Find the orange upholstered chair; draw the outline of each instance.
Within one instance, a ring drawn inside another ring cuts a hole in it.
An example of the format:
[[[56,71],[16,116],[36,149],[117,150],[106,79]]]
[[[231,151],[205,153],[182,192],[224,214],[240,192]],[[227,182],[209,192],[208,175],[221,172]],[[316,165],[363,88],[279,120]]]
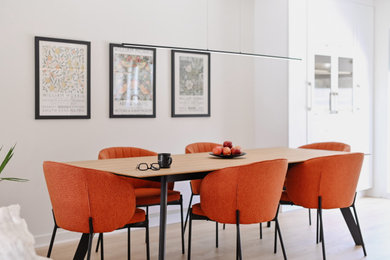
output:
[[[97,233],[110,232],[120,228],[128,228],[135,223],[144,225],[148,229],[148,221],[143,210],[136,208],[134,189],[130,183],[117,176],[107,172],[100,171],[76,167],[60,163],[46,161],[43,165],[44,173],[49,194],[53,210],[53,214],[55,223],[47,257],[51,257],[50,256],[57,228],[61,228],[71,231],[89,234],[88,253],[87,259],[90,259],[93,234]],[[103,260],[103,249],[100,254]],[[149,252],[147,247],[147,254],[149,260]],[[128,251],[130,248],[130,244],[128,244]]]
[[[221,144],[214,143],[210,142],[196,142],[198,143],[193,143],[186,146],[185,149],[185,153],[188,154],[195,153],[212,152],[213,148],[217,146],[221,146]],[[186,227],[190,209],[192,204],[192,200],[194,195],[200,195],[200,191],[201,179],[197,180],[191,180],[190,183],[191,191],[191,195],[188,207],[188,209],[186,217],[184,227],[185,231]]]
[[[160,204],[160,183],[158,182],[126,177],[121,177],[133,185],[135,191],[136,203],[136,207],[146,207],[147,216],[149,206],[154,206]],[[133,147],[111,147],[101,150],[99,153],[98,159],[104,159],[125,158],[132,157],[155,156],[157,162],[157,153],[149,150]],[[184,240],[183,219],[183,215],[182,196],[179,191],[173,190],[174,186],[173,182],[168,184],[168,188],[167,205],[180,205],[181,217],[181,225],[182,247],[182,252],[184,255]]]
[[[351,150],[351,149],[350,145],[344,143],[338,142],[321,142],[317,143],[313,143],[301,146],[298,148],[311,149],[329,150],[332,151],[339,151],[350,152]]]
[[[362,243],[364,254],[366,256],[366,252],[360,229],[355,207],[354,202],[357,186],[364,155],[361,153],[351,153],[346,154],[322,157],[311,159],[301,163],[293,165],[288,171],[286,179],[286,189],[283,195],[286,199],[297,205],[307,208],[318,209],[319,222],[320,226],[320,241],[322,241],[323,257],[326,260],[322,213],[323,209],[345,208],[352,207],[354,211],[357,225]]]
[[[317,143],[313,143],[304,145],[299,147],[299,148],[306,149],[312,149],[325,150],[336,151],[349,152],[352,150],[351,149],[350,145],[344,143],[338,142],[319,142]],[[311,225],[311,211],[312,210],[308,209],[309,215],[309,225]],[[317,215],[317,223],[318,221],[318,213]]]
[[[186,146],[185,151],[186,154],[194,153],[211,152],[212,152],[213,148],[217,146],[221,146],[221,144],[214,143],[208,142],[196,142],[198,143],[193,143]],[[191,186],[192,196],[191,196],[189,208],[190,208],[193,196],[194,195],[199,195],[200,193],[200,188],[201,180],[191,180]]]
[[[276,230],[279,236],[285,260],[286,256],[279,227],[277,216],[279,202],[287,169],[287,159],[278,159],[276,160],[259,162],[241,166],[227,168],[210,173],[203,179],[200,191],[200,196],[201,202],[192,206],[190,213],[189,222],[188,259],[191,257],[191,242],[192,220],[199,219],[205,219],[228,224],[236,224],[237,232],[237,240],[236,259],[242,259],[240,236],[240,224],[251,224],[265,222],[275,220],[276,226]]]

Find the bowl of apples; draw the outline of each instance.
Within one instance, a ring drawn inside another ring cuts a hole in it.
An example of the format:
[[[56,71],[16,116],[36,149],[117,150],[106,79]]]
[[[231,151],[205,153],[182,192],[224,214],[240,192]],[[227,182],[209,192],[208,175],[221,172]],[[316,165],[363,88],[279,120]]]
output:
[[[240,146],[233,146],[231,141],[225,141],[222,146],[218,146],[214,147],[210,155],[212,155],[220,158],[229,159],[245,155],[247,153],[243,152]]]

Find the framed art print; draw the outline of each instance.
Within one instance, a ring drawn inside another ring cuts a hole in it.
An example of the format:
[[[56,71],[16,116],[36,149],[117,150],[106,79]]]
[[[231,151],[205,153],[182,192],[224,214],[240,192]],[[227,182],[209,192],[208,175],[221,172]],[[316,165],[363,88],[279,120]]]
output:
[[[130,47],[117,44],[110,44],[110,118],[152,117],[153,119],[156,115],[156,111],[155,104],[156,103],[155,88],[156,50],[151,48]]]
[[[35,37],[35,119],[90,119],[90,42],[64,39],[41,37]]]
[[[172,50],[172,100],[171,106],[172,111],[171,113],[172,117],[210,117],[210,53],[204,52],[193,52]]]

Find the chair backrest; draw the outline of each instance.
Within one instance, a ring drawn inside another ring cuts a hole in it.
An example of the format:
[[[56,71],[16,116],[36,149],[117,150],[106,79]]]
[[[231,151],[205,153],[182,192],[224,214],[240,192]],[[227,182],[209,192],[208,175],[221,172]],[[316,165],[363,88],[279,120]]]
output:
[[[157,160],[157,153],[152,151],[135,147],[110,147],[104,149],[99,152],[98,159],[109,159],[122,158],[137,157],[152,156],[156,156],[156,162]],[[159,182],[149,181],[135,178],[123,177],[124,178],[131,182],[134,188],[159,188],[161,187]],[[172,190],[174,186],[174,183],[168,183],[168,189]]]
[[[313,149],[317,149],[335,151],[339,151],[350,152],[351,150],[351,149],[350,145],[344,143],[338,142],[321,142],[317,143],[314,143],[301,146],[298,148]]]
[[[211,152],[213,148],[217,146],[221,146],[221,144],[214,143],[208,142],[196,142],[198,143],[193,143],[186,146],[185,151],[186,155],[188,153],[196,153],[207,152]]]
[[[135,197],[134,190],[131,184],[118,176],[107,172],[88,169],[67,165],[62,163],[46,161],[43,165],[44,174],[55,218],[58,226],[64,229],[77,232],[89,233],[89,217],[92,217],[94,233],[109,232],[122,227],[130,221],[135,211]]]
[[[196,142],[198,143],[193,143],[186,146],[185,151],[186,154],[193,153],[212,152],[213,148],[217,146],[221,146],[221,144],[214,143],[210,142]],[[200,191],[201,179],[197,180],[192,180],[190,181],[192,193],[195,194],[200,194]]]
[[[348,207],[352,205],[359,177],[364,155],[360,153],[345,154],[315,158],[296,164],[290,167],[286,178],[286,190],[289,197],[294,204],[303,206],[309,208],[318,208],[318,197],[321,196],[322,200],[322,208],[327,209]]]
[[[201,200],[201,207],[205,214],[211,219],[221,223],[236,223],[236,210],[240,210],[240,223],[245,224],[258,223],[272,220],[276,215],[279,202],[287,169],[287,159],[277,159],[275,160],[259,162],[246,165],[222,169],[209,174],[203,179],[200,192]]]
[[[107,159],[120,158],[137,157],[150,156],[154,156],[158,154],[154,152],[144,149],[133,147],[111,147],[103,149],[99,152],[98,159]]]

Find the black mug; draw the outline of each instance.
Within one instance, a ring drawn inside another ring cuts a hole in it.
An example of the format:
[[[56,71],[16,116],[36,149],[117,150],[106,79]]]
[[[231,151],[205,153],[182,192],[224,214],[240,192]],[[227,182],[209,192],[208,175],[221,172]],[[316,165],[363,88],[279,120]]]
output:
[[[172,158],[170,153],[159,153],[158,156],[158,163],[161,169],[162,168],[170,168],[170,166],[172,162]]]

